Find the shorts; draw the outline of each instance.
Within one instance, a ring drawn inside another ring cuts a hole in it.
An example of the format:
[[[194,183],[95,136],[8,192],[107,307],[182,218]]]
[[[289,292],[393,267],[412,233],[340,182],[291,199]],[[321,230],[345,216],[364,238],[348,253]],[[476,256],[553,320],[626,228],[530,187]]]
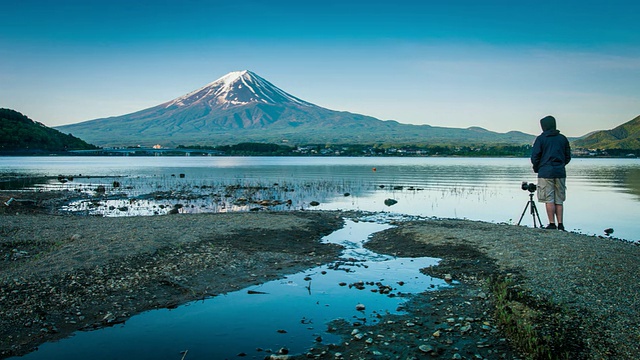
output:
[[[537,188],[538,194],[538,201],[542,203],[553,203],[558,205],[562,205],[566,198],[566,178],[538,178],[538,183]]]

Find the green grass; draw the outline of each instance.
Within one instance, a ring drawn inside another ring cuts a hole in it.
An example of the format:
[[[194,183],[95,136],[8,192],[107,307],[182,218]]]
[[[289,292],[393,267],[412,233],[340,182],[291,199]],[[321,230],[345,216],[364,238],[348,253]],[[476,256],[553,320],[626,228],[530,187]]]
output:
[[[526,359],[582,359],[580,342],[576,323],[579,318],[568,309],[533,297],[524,290],[510,277],[501,277],[491,278],[488,287],[495,300],[495,318],[515,348],[519,350]]]

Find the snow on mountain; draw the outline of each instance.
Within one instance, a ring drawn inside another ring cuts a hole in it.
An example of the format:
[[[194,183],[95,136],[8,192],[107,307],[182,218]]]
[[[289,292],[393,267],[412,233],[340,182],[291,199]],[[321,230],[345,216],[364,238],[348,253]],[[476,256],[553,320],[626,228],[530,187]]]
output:
[[[311,107],[315,105],[300,99],[285,92],[251,71],[244,70],[229,73],[213,82],[208,84],[201,88],[161,105],[165,108],[178,107],[185,107],[197,104],[206,104],[212,108],[225,109],[254,103],[275,104],[294,104],[300,106]]]
[[[484,130],[444,128],[403,124],[393,121],[383,121],[369,116],[327,109],[302,100],[280,89],[250,70],[232,72],[205,86],[168,102],[132,113],[114,117],[91,120],[56,128],[94,144],[102,146],[127,146],[134,144],[171,146],[196,144],[213,145],[233,144],[243,142],[260,142],[277,143],[285,141],[291,144],[322,143],[344,144],[399,143],[450,143],[460,141],[477,143],[488,142],[519,143],[531,143],[532,136],[524,134],[499,134]]]

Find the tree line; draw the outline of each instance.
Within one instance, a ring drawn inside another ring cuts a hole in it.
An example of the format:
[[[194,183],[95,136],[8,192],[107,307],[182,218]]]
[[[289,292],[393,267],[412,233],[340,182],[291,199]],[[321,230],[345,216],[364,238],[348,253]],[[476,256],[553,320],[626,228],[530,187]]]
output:
[[[226,155],[249,156],[357,156],[473,156],[481,157],[510,156],[518,157],[529,156],[531,151],[531,145],[471,145],[465,146],[441,144],[435,145],[424,144],[420,145],[363,144],[310,144],[294,146],[265,143],[252,143],[248,142],[231,145],[212,146],[196,145],[180,145],[177,149],[191,149],[214,150]]]

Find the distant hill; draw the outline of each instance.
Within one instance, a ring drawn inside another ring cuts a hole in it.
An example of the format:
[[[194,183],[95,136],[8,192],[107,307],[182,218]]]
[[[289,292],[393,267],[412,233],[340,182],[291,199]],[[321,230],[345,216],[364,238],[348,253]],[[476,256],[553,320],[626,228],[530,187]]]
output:
[[[573,142],[573,147],[592,149],[615,149],[640,150],[640,115],[632,120],[610,130],[597,131]]]
[[[38,122],[33,121],[26,116],[16,111],[10,109],[0,108],[0,152],[4,153],[11,152],[26,152],[30,153],[45,152],[60,152],[68,150],[78,150],[95,149],[96,147],[72,135],[65,134],[57,130],[48,127]]]
[[[498,133],[479,128],[464,129],[403,124],[390,120],[384,121],[368,116],[323,108],[289,94],[253,72],[245,70],[230,73],[207,85],[183,96],[159,105],[133,113],[120,116],[93,120],[57,127],[62,132],[71,133],[95,144],[103,146],[153,145],[158,144],[165,146],[188,145],[226,145],[248,142],[303,144],[315,143],[336,144],[373,144],[377,143],[396,144],[499,144],[518,145],[531,144],[535,136],[519,132]]]

